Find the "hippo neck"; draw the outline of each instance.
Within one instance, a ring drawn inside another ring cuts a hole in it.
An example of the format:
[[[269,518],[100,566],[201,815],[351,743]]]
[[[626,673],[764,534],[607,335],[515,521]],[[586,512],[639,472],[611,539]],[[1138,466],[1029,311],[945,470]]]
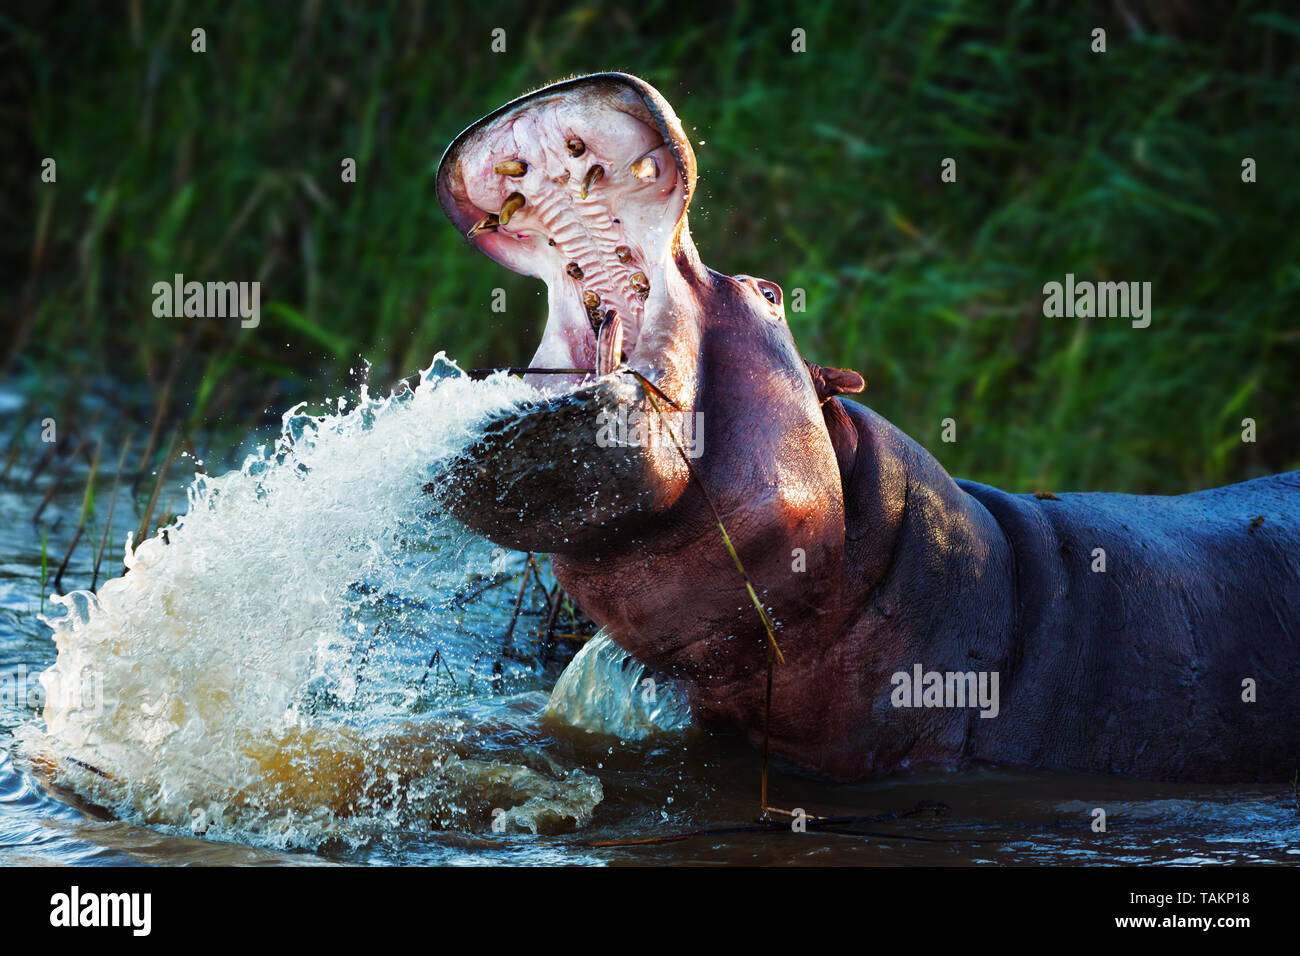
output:
[[[903,572],[920,571],[937,585],[974,575],[983,581],[988,564],[1010,561],[1010,547],[1003,531],[991,513],[976,499],[963,490],[932,455],[882,416],[858,403],[836,398],[824,406],[829,431],[839,460],[845,512],[845,594],[849,596],[855,618]],[[916,551],[944,560],[913,569],[909,557]],[[936,596],[947,605],[951,596],[940,594]]]
[[[996,672],[1011,657],[1015,614],[1014,560],[1005,533],[984,506],[960,488],[932,456],[886,420],[860,404],[833,399],[824,409],[842,474],[845,514],[841,623],[812,637],[808,650],[816,655],[818,666],[777,668],[773,715],[783,712],[782,700],[803,701],[774,720],[773,747],[831,776],[848,779],[905,761],[949,763],[969,755],[973,732],[981,721],[975,708],[898,709],[892,706],[893,674],[913,674],[917,664],[926,672]],[[807,694],[808,686],[844,686],[843,673],[858,674],[848,692],[831,698]],[[819,740],[815,761],[809,762],[809,739]]]
[[[858,404],[835,399],[823,408],[842,478],[843,512],[837,535],[828,523],[819,551],[808,550],[808,574],[791,573],[788,553],[765,563],[752,541],[764,531],[737,528],[736,543],[780,626],[778,637],[788,663],[774,671],[772,738],[773,751],[834,777],[851,778],[904,760],[946,762],[966,757],[977,711],[945,709],[896,710],[890,707],[891,675],[921,665],[927,671],[997,671],[1009,655],[1015,599],[1010,548],[1000,526],[980,503],[960,489],[933,457],[880,416]],[[628,650],[690,682],[696,718],[709,729],[742,730],[758,743],[763,723],[765,679],[763,636],[723,554],[715,554],[707,580],[701,580],[698,559],[675,560],[716,535],[696,494],[684,495],[678,520],[661,524],[659,534],[643,536],[626,552],[557,559],[560,580]],[[844,673],[858,674],[844,693],[829,697],[817,689],[845,685]]]

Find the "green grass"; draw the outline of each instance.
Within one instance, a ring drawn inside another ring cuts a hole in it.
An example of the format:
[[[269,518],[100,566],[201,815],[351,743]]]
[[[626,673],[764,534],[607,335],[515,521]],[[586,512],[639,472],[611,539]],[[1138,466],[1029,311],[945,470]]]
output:
[[[802,4],[781,16],[765,3],[727,7],[543,1],[506,5],[308,3],[300,10],[240,2],[37,5],[0,22],[20,56],[20,105],[6,118],[20,140],[6,176],[20,185],[0,250],[18,274],[3,292],[12,324],[11,372],[70,390],[139,388],[141,413],[194,433],[258,416],[269,393],[277,407],[343,392],[364,357],[381,383],[412,372],[442,348],[468,366],[519,363],[535,348],[545,311],[544,290],[472,253],[438,211],[432,180],[442,149],[466,124],[524,90],[570,73],[619,68],[645,76],[673,102],[696,146],[702,175],[691,224],[704,260],[718,270],[758,274],[807,292],[808,311],[789,315],[798,343],[812,361],[858,368],[870,382],[864,400],[933,450],[951,472],[1009,487],[1177,492],[1299,466],[1300,288],[1300,124],[1295,117],[1300,19],[1282,4],[1127,3],[1141,29],[1132,28],[1110,3]],[[1136,331],[1120,320],[1044,319],[1041,286],[1066,274],[1153,283],[1153,325]],[[262,280],[262,326],[153,317],[151,285],[179,271],[191,279]],[[58,184],[39,183],[41,157],[57,158]],[[190,53],[192,27],[207,29],[208,53]],[[1258,420],[1258,443],[1240,442],[1241,418]],[[507,54],[488,51],[493,27],[507,29]],[[340,182],[342,157],[358,160],[358,183]],[[807,30],[808,53],[790,53],[791,28]],[[1259,182],[1241,183],[1242,157],[1257,159]],[[1108,53],[1090,53],[1090,31],[1107,29]],[[957,159],[958,182],[940,183],[941,159]],[[957,444],[938,441],[945,417],[958,420]],[[507,289],[509,312],[489,311],[493,288]]]

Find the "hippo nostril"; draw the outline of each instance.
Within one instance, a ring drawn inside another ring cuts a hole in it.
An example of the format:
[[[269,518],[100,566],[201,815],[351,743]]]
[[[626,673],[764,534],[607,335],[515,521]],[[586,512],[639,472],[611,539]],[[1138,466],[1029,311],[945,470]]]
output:
[[[577,262],[571,262],[566,266],[566,271],[569,276],[577,280],[582,279],[584,274],[582,269]]]
[[[654,158],[650,156],[645,156],[634,163],[631,167],[631,171],[635,177],[643,181],[647,180],[656,179],[659,175],[659,170],[658,165]]]
[[[499,225],[503,226],[507,225],[510,219],[518,210],[524,206],[526,201],[523,195],[517,192],[511,194],[501,208],[499,215]]]
[[[580,138],[574,137],[566,140],[566,147],[571,156],[575,157],[579,157],[585,153],[586,148],[584,142]]]
[[[626,264],[631,260],[632,254],[630,248],[625,245],[621,245],[615,248],[616,258],[617,256],[619,262]]]
[[[586,200],[590,189],[594,184],[602,179],[605,171],[602,165],[596,164],[589,169],[584,178],[578,198]]]
[[[526,163],[516,159],[500,162],[494,166],[494,170],[497,174],[516,178],[522,176],[526,173],[528,168]]]

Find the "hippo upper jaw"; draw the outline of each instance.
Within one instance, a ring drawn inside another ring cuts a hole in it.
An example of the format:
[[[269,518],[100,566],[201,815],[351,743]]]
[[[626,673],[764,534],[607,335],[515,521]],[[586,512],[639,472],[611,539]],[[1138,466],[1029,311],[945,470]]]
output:
[[[440,164],[436,186],[444,211],[478,249],[513,271],[542,279],[548,287],[548,321],[530,367],[591,369],[605,375],[625,362],[653,370],[653,358],[673,343],[671,287],[676,258],[695,259],[686,226],[686,212],[697,176],[694,154],[672,109],[654,89],[635,77],[609,72],[560,82],[517,99],[469,127],[450,145]],[[533,383],[554,386],[580,382],[581,374],[532,376]]]

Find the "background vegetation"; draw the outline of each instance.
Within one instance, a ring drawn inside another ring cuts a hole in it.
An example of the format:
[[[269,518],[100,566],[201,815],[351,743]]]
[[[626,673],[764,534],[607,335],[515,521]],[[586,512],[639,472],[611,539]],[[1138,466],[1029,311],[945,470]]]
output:
[[[346,390],[365,360],[381,385],[419,369],[441,348],[468,366],[516,363],[532,354],[546,309],[542,289],[471,252],[438,210],[432,180],[441,151],[466,124],[524,90],[574,72],[620,69],[646,76],[676,107],[697,147],[702,179],[691,220],[698,247],[714,269],[758,274],[807,291],[808,310],[789,319],[810,360],[858,368],[870,382],[864,400],[934,451],[951,472],[1026,492],[1037,488],[1176,492],[1300,466],[1300,332],[1299,17],[1272,3],[802,3],[797,6],[602,2],[307,4],[133,2],[33,4],[1,14],[0,312],[5,374],[44,408],[97,397],[152,431],[141,466],[166,454],[168,434],[232,437],[301,399],[323,400]],[[1066,275],[1153,283],[1153,324],[1142,331],[1121,320],[1044,319],[1041,287]],[[262,326],[244,331],[236,320],[155,319],[151,285],[178,272],[191,279],[262,281]],[[493,315],[488,299],[494,286],[508,289],[511,312]],[[958,420],[958,443],[939,443],[942,418]],[[1258,444],[1240,442],[1240,420],[1258,420]],[[44,156],[57,159],[57,184],[38,181]],[[341,158],[357,159],[358,183],[340,182]],[[958,182],[940,183],[942,158],[958,160]],[[489,52],[494,27],[507,29],[508,53]],[[207,53],[190,52],[190,29],[207,30]],[[792,28],[807,30],[807,53],[790,52]],[[1094,27],[1107,29],[1107,53],[1089,51]],[[1241,182],[1241,160],[1258,161],[1258,183]]]

